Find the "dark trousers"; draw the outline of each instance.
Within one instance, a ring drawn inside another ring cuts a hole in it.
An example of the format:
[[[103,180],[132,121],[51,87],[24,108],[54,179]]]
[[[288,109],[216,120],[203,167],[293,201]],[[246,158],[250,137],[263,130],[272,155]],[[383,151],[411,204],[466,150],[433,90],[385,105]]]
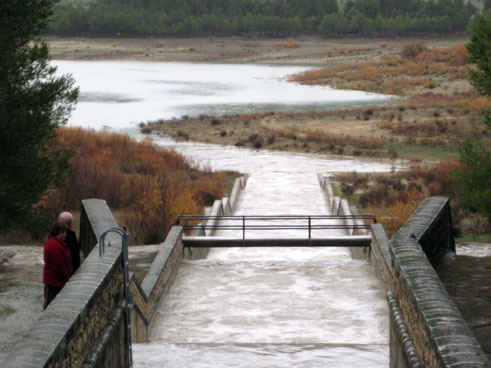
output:
[[[43,310],[45,310],[48,306],[51,303],[62,288],[62,287],[48,285],[44,283],[44,299]]]

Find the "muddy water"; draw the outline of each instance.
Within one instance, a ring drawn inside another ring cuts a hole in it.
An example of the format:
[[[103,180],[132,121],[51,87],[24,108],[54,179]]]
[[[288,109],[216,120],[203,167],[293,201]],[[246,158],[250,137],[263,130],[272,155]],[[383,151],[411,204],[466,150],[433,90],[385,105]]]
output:
[[[388,332],[388,314],[382,286],[367,262],[352,260],[346,248],[312,249],[299,247],[286,249],[275,248],[213,249],[205,260],[183,262],[172,290],[161,306],[148,344],[135,344],[134,349],[135,367],[266,367],[383,367],[389,365]],[[247,187],[241,195],[236,213],[241,215],[268,214],[275,215],[329,214],[324,196],[318,184],[316,174],[325,171],[389,171],[391,165],[336,157],[289,154],[275,152],[246,150],[202,144],[176,144],[167,139],[156,137],[157,144],[172,146],[197,162],[215,169],[235,169],[250,174]],[[291,232],[272,236],[301,237],[307,235]],[[247,233],[249,237],[267,237],[273,234]],[[336,235],[316,232],[312,236]],[[238,234],[221,233],[220,236],[238,236]]]

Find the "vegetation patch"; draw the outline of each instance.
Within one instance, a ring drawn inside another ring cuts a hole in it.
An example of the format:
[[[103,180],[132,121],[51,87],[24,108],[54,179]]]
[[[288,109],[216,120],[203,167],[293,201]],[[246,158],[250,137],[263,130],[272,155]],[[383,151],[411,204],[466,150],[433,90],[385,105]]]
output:
[[[491,227],[485,213],[478,213],[475,208],[464,205],[461,193],[454,189],[454,173],[463,167],[456,159],[441,160],[437,165],[413,165],[409,170],[390,173],[373,173],[367,174],[352,172],[354,173],[337,174],[333,180],[338,183],[338,190],[341,196],[348,198],[351,203],[367,213],[376,215],[378,222],[382,224],[389,237],[393,235],[407,220],[426,197],[431,196],[448,196],[451,200],[452,217],[454,228],[454,235],[458,236],[462,234],[478,234],[482,235],[489,234]]]
[[[200,214],[205,206],[211,205],[215,199],[221,198],[230,183],[239,173],[214,172],[210,169],[197,167],[175,151],[163,149],[153,144],[150,138],[141,142],[137,142],[126,135],[107,132],[99,132],[77,128],[64,128],[59,130],[54,144],[56,148],[73,150],[73,156],[69,162],[71,170],[63,186],[50,188],[36,206],[27,226],[32,234],[39,238],[43,238],[50,222],[57,218],[58,213],[61,209],[78,211],[82,198],[101,198],[106,200],[110,208],[118,214],[120,225],[128,228],[132,244],[148,244],[162,241],[179,214]]]

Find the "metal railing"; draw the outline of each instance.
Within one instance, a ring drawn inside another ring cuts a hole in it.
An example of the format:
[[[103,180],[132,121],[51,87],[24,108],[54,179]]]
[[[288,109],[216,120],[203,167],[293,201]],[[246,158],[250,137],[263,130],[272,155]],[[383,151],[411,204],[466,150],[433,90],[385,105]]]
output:
[[[331,230],[338,229],[359,230],[364,229],[369,230],[372,223],[377,223],[375,215],[350,215],[346,216],[340,215],[308,215],[292,216],[288,215],[270,216],[209,216],[187,215],[178,216],[176,224],[183,227],[184,230],[197,230],[203,232],[206,230],[241,230],[243,239],[245,240],[246,230],[263,230],[267,231],[284,230],[308,230],[308,239],[311,239],[313,230]],[[343,220],[342,223],[328,223],[336,220]],[[345,220],[350,220],[351,224],[347,224]]]
[[[128,248],[128,233],[123,229],[116,227],[103,232],[99,239],[99,256],[102,256],[105,252],[105,239],[108,233],[115,233],[121,236],[122,240],[122,244],[124,281],[124,309],[125,315],[124,322],[125,344],[125,368],[132,368],[133,364],[132,359],[131,321],[131,317],[132,299],[130,289],[129,261]],[[111,246],[110,240],[107,246]]]

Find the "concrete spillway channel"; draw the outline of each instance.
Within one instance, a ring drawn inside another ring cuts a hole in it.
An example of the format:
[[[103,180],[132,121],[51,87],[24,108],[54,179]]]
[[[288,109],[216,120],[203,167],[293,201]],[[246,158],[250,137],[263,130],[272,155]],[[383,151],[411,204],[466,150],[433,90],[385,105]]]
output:
[[[159,307],[158,316],[151,333],[150,343],[133,345],[135,367],[365,367],[389,367],[389,351],[388,312],[382,282],[376,278],[372,266],[366,261],[352,260],[347,248],[297,248],[219,248],[211,250],[206,260],[183,261],[171,291]],[[292,173],[272,176],[251,175],[246,188],[241,194],[235,214],[242,215],[329,215],[323,194],[314,175],[302,177]],[[306,237],[290,229],[279,233],[252,233],[247,236],[276,237]],[[313,237],[327,235],[319,230]],[[329,230],[329,235],[340,235],[334,230]]]

